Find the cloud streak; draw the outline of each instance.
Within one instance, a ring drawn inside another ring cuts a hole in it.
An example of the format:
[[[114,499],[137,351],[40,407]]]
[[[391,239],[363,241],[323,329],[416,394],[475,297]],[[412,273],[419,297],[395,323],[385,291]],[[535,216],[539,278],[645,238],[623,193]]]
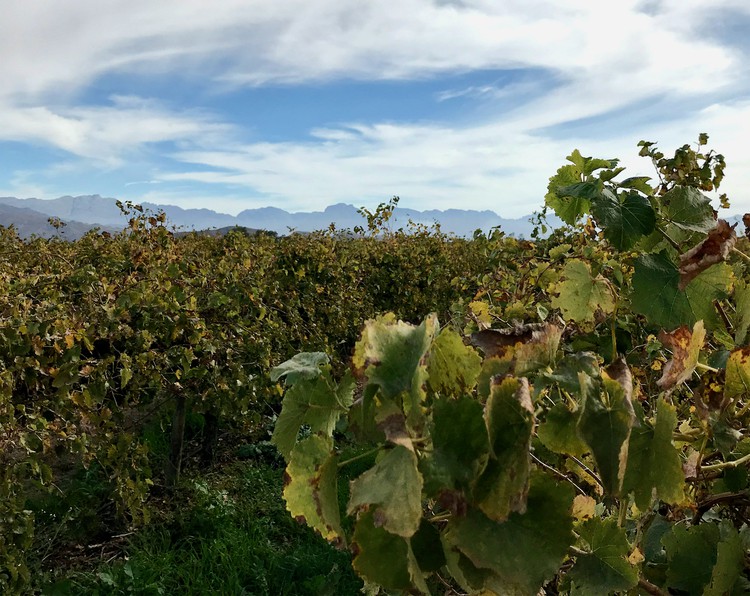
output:
[[[376,202],[398,193],[417,206],[449,207],[468,204],[496,209],[506,215],[520,215],[541,202],[547,179],[572,147],[610,157],[632,155],[638,138],[658,139],[665,149],[692,139],[705,129],[730,163],[728,182],[740,194],[750,181],[737,165],[747,166],[745,146],[750,118],[747,45],[706,30],[709,16],[750,18],[750,5],[740,0],[665,0],[594,3],[587,0],[464,1],[385,0],[381,2],[221,0],[207,4],[201,0],[80,0],[65,3],[42,1],[9,4],[0,23],[0,140],[55,148],[95,168],[118,169],[133,157],[160,153],[161,161],[136,179],[158,180],[169,195],[168,184],[200,184],[201,196],[250,193],[260,203],[277,202],[288,208],[320,208],[333,201]],[[202,94],[231,96],[239,90],[282,85],[291,90],[343,80],[378,81],[415,81],[474,71],[497,71],[509,74],[494,82],[446,88],[433,95],[435,103],[463,102],[476,112],[460,123],[446,120],[411,122],[372,122],[365,115],[353,122],[324,122],[287,140],[256,140],[247,122],[238,123],[232,115],[162,98],[132,93],[128,81],[144,86],[161,78],[185,81]],[[87,99],[87,92],[103,77],[118,77],[123,91],[104,102]],[[637,111],[650,101],[664,106],[643,123]],[[574,123],[595,118],[601,129],[579,127]],[[750,209],[747,193],[739,201]],[[642,160],[637,171],[649,170]]]

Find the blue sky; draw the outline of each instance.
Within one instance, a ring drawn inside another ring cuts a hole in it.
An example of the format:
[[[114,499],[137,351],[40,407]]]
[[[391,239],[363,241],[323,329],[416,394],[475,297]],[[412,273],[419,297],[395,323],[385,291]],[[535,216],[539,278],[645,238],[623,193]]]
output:
[[[726,186],[735,212],[750,211],[750,4],[744,0],[654,0],[606,2],[590,0],[382,0],[369,2],[349,0],[71,0],[4,3],[0,31],[0,196],[52,198],[67,194],[90,194],[236,213],[244,209],[272,205],[292,211],[319,210],[338,201],[372,207],[396,194],[406,208],[486,208],[512,218],[540,208],[548,179],[574,147],[589,155],[621,158],[630,175],[652,175],[651,164],[636,156],[639,139],[656,140],[665,151],[695,140],[702,131],[728,160]]]

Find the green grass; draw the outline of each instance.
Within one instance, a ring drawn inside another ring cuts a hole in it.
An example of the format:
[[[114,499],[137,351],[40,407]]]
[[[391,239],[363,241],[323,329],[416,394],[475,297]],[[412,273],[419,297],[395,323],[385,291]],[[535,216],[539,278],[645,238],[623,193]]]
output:
[[[362,583],[351,570],[350,553],[336,550],[308,528],[295,522],[286,511],[281,496],[283,471],[273,457],[237,462],[224,467],[221,472],[186,480],[168,507],[172,513],[142,529],[133,536],[126,549],[126,560],[102,565],[94,571],[72,572],[43,588],[41,593],[50,595],[187,594],[222,594],[347,596],[361,593]],[[347,482],[343,480],[341,490],[342,502],[346,499]]]

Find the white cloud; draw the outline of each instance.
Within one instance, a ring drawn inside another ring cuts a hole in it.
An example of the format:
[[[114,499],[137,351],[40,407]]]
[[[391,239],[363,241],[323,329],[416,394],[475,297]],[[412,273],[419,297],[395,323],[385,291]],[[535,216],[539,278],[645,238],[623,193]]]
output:
[[[54,109],[45,106],[15,107],[0,104],[0,139],[25,142],[40,145],[50,145],[80,157],[84,157],[109,166],[116,166],[121,164],[123,154],[149,143],[198,139],[204,142],[217,142],[229,133],[231,126],[216,122],[208,116],[197,111],[186,110],[181,112],[170,111],[154,102],[128,96],[115,96],[109,106],[91,106]]]
[[[255,206],[279,201],[292,210],[321,209],[335,201],[373,206],[395,194],[401,195],[404,206],[423,208],[471,207],[492,209],[506,216],[521,216],[542,205],[548,179],[573,148],[579,148],[584,154],[607,158],[618,157],[628,169],[627,175],[655,175],[649,160],[637,157],[637,140],[655,140],[666,153],[685,143],[697,140],[698,132],[710,132],[710,146],[724,153],[729,161],[728,175],[722,188],[733,200],[733,211],[750,211],[750,198],[745,189],[750,187],[750,162],[745,146],[750,134],[750,101],[733,105],[715,105],[662,124],[633,127],[602,139],[582,138],[554,138],[528,133],[503,120],[462,128],[436,126],[360,125],[318,132],[324,143],[259,143],[222,150],[185,151],[174,156],[179,160],[201,166],[198,170],[161,176],[165,182],[198,182],[248,190],[263,197]],[[234,211],[229,204],[224,210]]]
[[[750,112],[747,102],[729,103],[729,97],[748,98],[748,57],[720,37],[701,35],[708,18],[722,10],[750,15],[750,4],[742,0],[670,0],[602,2],[587,0],[467,0],[460,2],[401,0],[355,3],[338,0],[216,0],[210,3],[200,0],[39,0],[32,2],[6,2],[0,22],[0,139],[47,145],[113,169],[134,152],[162,141],[186,147],[174,156],[198,169],[158,176],[163,183],[187,181],[230,186],[239,197],[246,189],[292,208],[319,208],[335,200],[380,202],[396,192],[419,207],[480,206],[519,216],[540,203],[548,177],[572,147],[606,156],[634,155],[634,143],[641,137],[658,139],[666,150],[708,131],[730,162],[727,181],[740,194],[748,187],[746,138]],[[208,91],[226,91],[238,86],[312,83],[340,78],[409,80],[478,69],[537,69],[551,75],[557,85],[542,95],[534,79],[495,89],[490,85],[446,90],[435,99],[482,96],[487,101],[533,92],[534,97],[503,114],[486,107],[482,120],[471,125],[388,123],[358,123],[314,129],[308,142],[240,144],[230,118],[126,95],[102,105],[81,104],[80,97],[99,76],[182,76]],[[664,119],[642,130],[637,126],[608,130],[606,119],[595,139],[556,136],[548,129],[573,120],[596,117],[654,98],[666,98]],[[681,114],[678,107],[699,102],[704,107]],[[739,201],[750,210],[746,193]],[[642,159],[637,171],[649,170]]]

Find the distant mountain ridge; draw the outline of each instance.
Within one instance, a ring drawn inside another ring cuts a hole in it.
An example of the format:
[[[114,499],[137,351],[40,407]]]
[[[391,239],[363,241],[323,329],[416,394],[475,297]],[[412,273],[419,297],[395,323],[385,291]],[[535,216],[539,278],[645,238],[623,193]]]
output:
[[[291,213],[275,207],[247,209],[234,216],[207,209],[186,209],[171,205],[159,205],[147,202],[141,204],[145,209],[165,212],[168,220],[172,225],[188,230],[201,230],[236,226],[273,231],[279,234],[287,234],[291,230],[302,232],[326,229],[333,223],[337,229],[349,229],[367,224],[354,205],[341,203],[332,205],[321,211]],[[47,218],[56,217],[69,224],[67,237],[74,238],[94,227],[123,229],[126,225],[126,220],[113,198],[104,198],[98,195],[66,196],[55,199],[0,197],[0,225],[18,225],[20,215],[17,210],[22,210],[28,220],[33,219],[29,212],[42,215],[37,232],[30,223],[24,224],[25,236],[33,234],[44,236],[54,235],[54,229],[47,222]],[[503,218],[489,210],[478,211],[457,209],[421,211],[397,206],[390,224],[393,228],[406,227],[409,221],[429,226],[439,223],[443,232],[463,236],[471,236],[477,228],[485,232],[498,226],[508,234],[528,237],[533,227],[528,216],[514,219]]]

